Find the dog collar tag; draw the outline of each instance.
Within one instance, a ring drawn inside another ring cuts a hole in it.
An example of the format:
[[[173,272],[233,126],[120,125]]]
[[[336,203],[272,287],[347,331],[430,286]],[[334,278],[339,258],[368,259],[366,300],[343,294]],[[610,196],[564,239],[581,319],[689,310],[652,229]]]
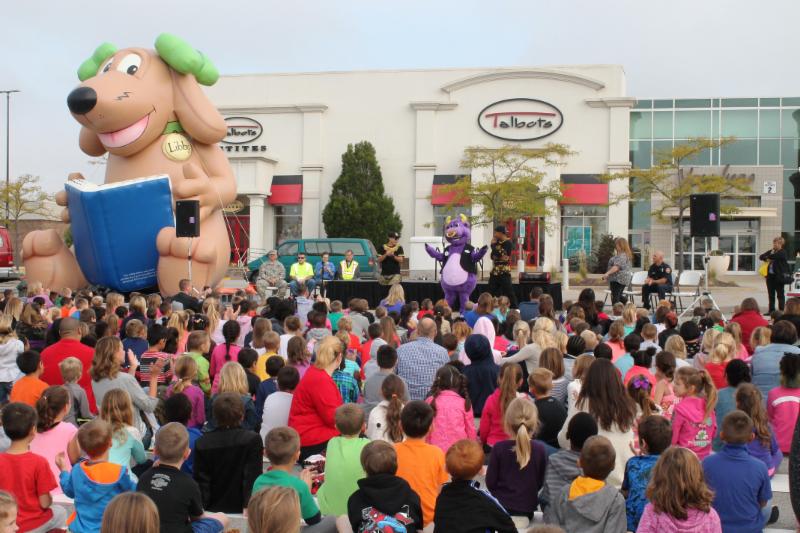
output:
[[[192,151],[192,147],[188,139],[183,135],[179,133],[169,133],[163,138],[162,150],[163,154],[169,159],[180,162],[186,161],[191,155]]]

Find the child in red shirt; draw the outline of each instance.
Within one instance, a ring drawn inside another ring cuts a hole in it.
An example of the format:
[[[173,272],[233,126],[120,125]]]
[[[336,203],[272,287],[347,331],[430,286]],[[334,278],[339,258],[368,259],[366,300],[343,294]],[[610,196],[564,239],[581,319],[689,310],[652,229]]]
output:
[[[66,509],[52,505],[52,498],[50,492],[58,486],[46,459],[31,452],[28,447],[36,434],[36,413],[31,406],[20,403],[11,403],[4,408],[2,414],[3,429],[11,441],[11,445],[5,453],[0,454],[0,471],[5,472],[0,478],[0,489],[8,492],[13,495],[17,502],[17,525],[21,531],[48,531],[52,529],[63,529],[66,524]]]

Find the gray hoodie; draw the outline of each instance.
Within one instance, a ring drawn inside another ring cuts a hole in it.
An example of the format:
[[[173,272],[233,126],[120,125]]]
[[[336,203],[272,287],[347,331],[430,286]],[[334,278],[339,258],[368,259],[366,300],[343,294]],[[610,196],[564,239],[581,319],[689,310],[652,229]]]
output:
[[[552,502],[559,496],[565,486],[569,486],[576,477],[580,475],[581,471],[577,463],[580,456],[580,452],[571,450],[561,450],[549,456],[545,475],[545,479],[539,498],[544,510],[544,519],[545,523],[556,523]]]
[[[625,533],[627,529],[625,502],[624,498],[618,489],[606,484],[603,488],[597,491],[569,500],[570,484],[564,487],[560,495],[552,505],[556,520],[555,522],[568,533]]]
[[[306,338],[310,343],[313,339],[314,343],[312,351],[316,355],[317,349],[317,345],[324,339],[333,334],[326,328],[311,328],[306,333]]]

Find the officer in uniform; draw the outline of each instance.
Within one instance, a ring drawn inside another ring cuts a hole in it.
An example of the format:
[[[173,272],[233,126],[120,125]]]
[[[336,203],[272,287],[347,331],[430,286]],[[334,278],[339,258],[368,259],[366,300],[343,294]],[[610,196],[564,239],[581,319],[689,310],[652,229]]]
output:
[[[382,245],[382,254],[378,256],[377,260],[381,265],[381,273],[378,279],[379,285],[388,286],[401,283],[401,266],[404,254],[404,250],[399,243],[400,235],[398,232],[389,232],[388,237],[388,242]]]
[[[337,272],[337,277],[342,280],[349,281],[360,278],[359,264],[354,258],[354,254],[352,250],[348,249],[345,253],[345,258],[340,262],[340,266]]]
[[[490,257],[493,262],[493,267],[491,271],[488,286],[488,291],[494,296],[500,296],[504,295],[508,297],[511,303],[511,308],[517,308],[517,299],[512,285],[510,263],[513,250],[513,244],[508,236],[506,227],[502,224],[494,228],[494,237],[490,245],[491,252]]]
[[[665,298],[666,293],[671,291],[673,287],[672,276],[672,270],[670,266],[664,262],[664,253],[660,251],[656,251],[653,256],[653,263],[648,270],[648,275],[642,287],[643,308],[650,309],[650,304],[651,294],[657,293],[659,300]]]

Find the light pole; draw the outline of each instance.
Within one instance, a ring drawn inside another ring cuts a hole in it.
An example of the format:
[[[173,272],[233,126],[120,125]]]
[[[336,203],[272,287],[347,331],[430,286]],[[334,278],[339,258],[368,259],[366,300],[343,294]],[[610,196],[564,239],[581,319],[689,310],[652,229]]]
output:
[[[8,226],[10,217],[9,204],[10,172],[10,97],[12,93],[21,92],[18,90],[0,90],[0,94],[6,94],[6,183],[5,206],[5,225]]]

